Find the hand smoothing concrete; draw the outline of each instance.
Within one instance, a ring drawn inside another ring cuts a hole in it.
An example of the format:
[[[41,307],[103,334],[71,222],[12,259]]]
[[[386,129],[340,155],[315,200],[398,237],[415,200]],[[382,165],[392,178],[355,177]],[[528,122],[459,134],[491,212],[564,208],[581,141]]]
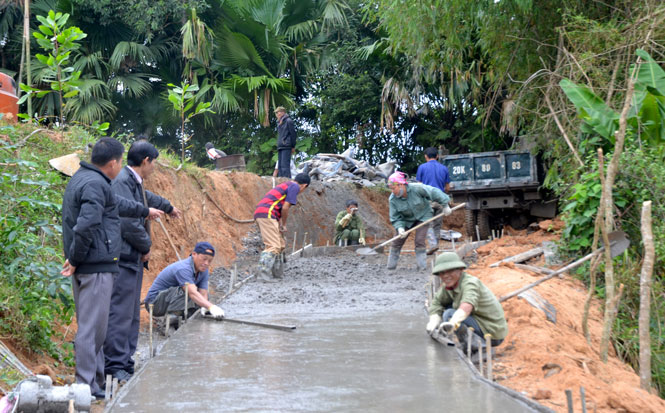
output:
[[[296,331],[288,332],[202,319],[192,320],[175,334],[111,407],[114,412],[248,411],[257,412],[439,412],[443,410],[459,412],[527,412],[529,407],[498,390],[476,380],[454,350],[440,345],[431,339],[424,330],[427,319],[424,309],[426,273],[416,273],[413,257],[403,257],[396,271],[385,271],[385,256],[362,257],[346,251],[333,257],[320,257],[288,261],[284,280],[277,284],[250,283],[222,304],[228,317],[262,322],[297,325]]]

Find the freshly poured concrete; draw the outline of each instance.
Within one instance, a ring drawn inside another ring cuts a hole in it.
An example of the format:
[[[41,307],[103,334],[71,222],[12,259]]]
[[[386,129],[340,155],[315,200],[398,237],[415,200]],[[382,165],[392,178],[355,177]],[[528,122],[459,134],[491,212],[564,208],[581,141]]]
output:
[[[284,280],[276,284],[250,283],[221,304],[229,317],[262,322],[297,325],[296,331],[288,332],[202,319],[192,320],[171,337],[159,353],[126,387],[111,407],[112,412],[440,412],[529,412],[530,408],[499,390],[476,379],[454,349],[445,347],[431,339],[424,330],[427,318],[424,308],[427,273],[414,271],[413,256],[403,256],[396,271],[385,271],[385,255],[365,257],[347,251],[332,257],[318,257],[288,261]],[[211,280],[213,286],[225,279],[218,275]]]
[[[298,319],[275,317],[260,320],[286,324],[293,323],[299,326],[293,333],[207,320],[194,320],[171,339],[115,407],[112,412],[236,412],[240,411],[269,412],[333,412],[370,411],[395,412],[399,411],[428,412],[452,411],[457,412],[522,412],[531,410],[520,402],[512,399],[502,392],[473,379],[469,369],[458,358],[456,352],[431,340],[423,330],[422,315],[390,313],[359,317],[312,316]]]

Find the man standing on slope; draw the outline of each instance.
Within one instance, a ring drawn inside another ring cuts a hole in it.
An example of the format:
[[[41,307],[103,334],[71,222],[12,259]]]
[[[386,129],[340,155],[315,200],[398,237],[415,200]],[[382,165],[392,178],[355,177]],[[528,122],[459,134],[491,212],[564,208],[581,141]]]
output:
[[[131,357],[136,349],[139,331],[141,290],[143,277],[143,270],[150,258],[151,238],[149,223],[142,218],[120,218],[122,241],[119,260],[119,272],[114,281],[106,339],[104,344],[105,374],[118,379],[121,384],[129,380],[134,371],[134,362]],[[174,218],[179,218],[182,213],[167,200],[144,189],[143,181],[150,176],[155,168],[154,161],[159,155],[158,150],[150,143],[145,140],[137,140],[131,146],[127,155],[127,165],[120,172],[112,184],[112,189],[116,195],[165,212]]]
[[[304,173],[299,173],[294,180],[282,183],[269,191],[258,204],[254,213],[254,219],[259,227],[265,248],[260,257],[257,278],[265,282],[276,282],[277,278],[281,278],[281,266],[284,261],[282,254],[286,246],[285,241],[282,234],[286,232],[290,206],[297,204],[297,196],[310,185],[310,176]]]
[[[274,110],[278,123],[278,137],[277,141],[278,157],[278,177],[284,177],[291,178],[291,156],[295,151],[296,139],[296,131],[292,120],[284,107],[280,106]]]
[[[72,276],[72,286],[78,327],[75,340],[76,382],[89,385],[93,396],[97,398],[105,398],[104,386],[105,382],[103,345],[106,335],[114,278],[118,273],[121,242],[121,232],[119,216],[154,219],[160,216],[163,212],[114,195],[111,188],[111,182],[118,174],[122,167],[123,144],[112,138],[101,138],[92,149],[91,163],[80,161],[80,168],[73,176],[64,193],[62,211],[63,247],[66,260],[61,275]]]
[[[439,189],[447,194],[450,189],[450,181],[449,172],[446,166],[442,164],[438,161],[438,152],[434,147],[430,147],[425,150],[424,155],[426,163],[420,165],[417,171],[416,180],[426,185],[432,186]],[[428,256],[438,250],[442,221],[440,218],[431,223],[431,232],[428,231],[428,239],[429,247],[427,251]],[[432,202],[431,204],[434,216],[441,214],[443,211],[443,206],[437,202]]]

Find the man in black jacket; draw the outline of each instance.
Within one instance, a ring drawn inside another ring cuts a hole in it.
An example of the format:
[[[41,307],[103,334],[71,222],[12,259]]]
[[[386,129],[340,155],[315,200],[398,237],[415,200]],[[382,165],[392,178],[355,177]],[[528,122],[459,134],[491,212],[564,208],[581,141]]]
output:
[[[296,131],[292,120],[286,112],[286,108],[279,106],[274,110],[278,123],[278,138],[277,142],[278,156],[278,175],[276,176],[291,178],[291,172],[290,168],[291,162],[291,155],[295,152],[296,138]]]
[[[122,383],[127,381],[134,372],[134,362],[131,357],[135,353],[138,338],[140,321],[140,298],[144,266],[150,258],[151,238],[148,222],[143,218],[134,218],[124,217],[120,219],[122,240],[119,261],[119,271],[114,282],[106,337],[104,345],[105,374],[110,374]],[[165,212],[176,219],[182,213],[167,200],[144,189],[143,181],[151,175],[154,170],[154,161],[159,155],[158,150],[150,143],[145,140],[137,140],[131,146],[127,154],[127,164],[113,181],[112,190],[116,195]]]
[[[66,260],[60,273],[65,276],[71,276],[78,328],[75,341],[76,381],[90,386],[93,396],[104,398],[104,364],[103,345],[105,340],[114,275],[118,273],[121,241],[119,215],[126,216],[156,218],[164,212],[115,196],[111,190],[111,180],[117,176],[122,167],[122,155],[125,149],[117,140],[110,138],[101,138],[92,149],[91,164],[81,161],[79,170],[73,175],[64,193],[62,211],[63,245]]]

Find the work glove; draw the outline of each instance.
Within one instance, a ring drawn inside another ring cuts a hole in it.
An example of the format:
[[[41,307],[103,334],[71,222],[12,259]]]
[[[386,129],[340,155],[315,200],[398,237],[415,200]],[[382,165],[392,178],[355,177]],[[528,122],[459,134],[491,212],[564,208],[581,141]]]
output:
[[[340,221],[340,223],[342,227],[346,227],[349,223],[352,218],[352,214],[347,213]]]
[[[209,312],[212,317],[219,318],[223,318],[224,316],[224,312],[221,308],[216,305],[211,305],[208,309]]]
[[[442,320],[442,317],[438,314],[434,314],[429,316],[429,321],[427,325],[426,326],[426,330],[430,335],[434,331],[435,331],[437,327],[438,327]]]
[[[443,208],[443,212],[444,216],[449,216],[452,212],[452,211],[449,205],[447,205]]]
[[[358,240],[360,244],[362,244],[364,247],[366,244],[365,239],[361,237],[362,238],[358,238],[360,239]]]
[[[461,309],[457,309],[453,314],[449,321],[442,323],[441,327],[448,333],[452,332],[458,329],[461,324],[468,316],[468,315],[465,311]]]
[[[398,228],[398,233],[400,237],[401,238],[403,239],[407,237],[409,235],[405,233],[405,229],[403,227],[399,227],[401,228]]]

